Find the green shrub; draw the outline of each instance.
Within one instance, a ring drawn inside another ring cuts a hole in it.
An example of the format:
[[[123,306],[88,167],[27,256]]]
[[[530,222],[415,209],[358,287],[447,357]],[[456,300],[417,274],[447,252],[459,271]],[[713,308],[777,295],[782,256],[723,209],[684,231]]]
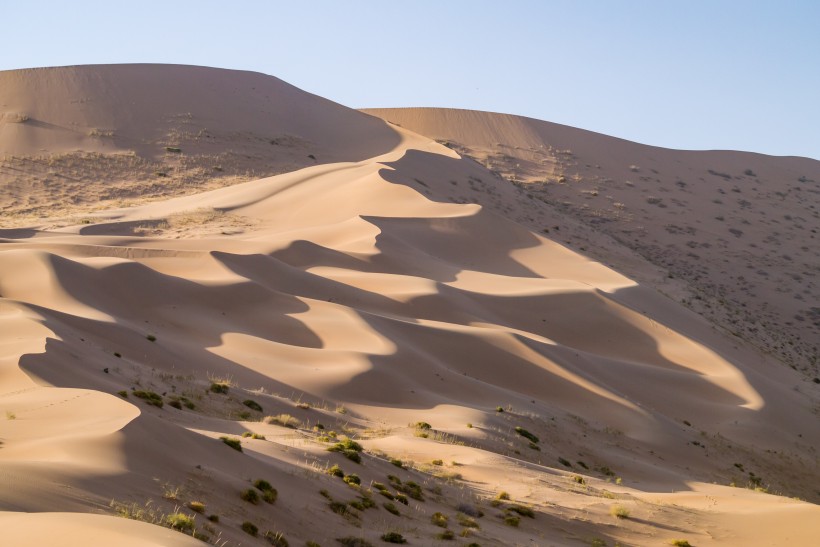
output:
[[[440,540],[454,540],[455,536],[454,532],[453,532],[449,530],[446,530],[436,535],[436,538]]]
[[[414,425],[416,429],[425,430],[431,430],[432,428],[431,424],[421,421],[423,422],[418,422]]]
[[[399,533],[395,532],[388,532],[381,536],[382,540],[388,543],[399,544],[403,544],[407,543],[406,539]]]
[[[241,529],[250,535],[256,537],[258,533],[258,527],[250,521],[244,521],[241,526]]]
[[[534,443],[540,443],[539,438],[522,427],[516,426],[515,429],[516,433],[528,439]]]
[[[443,460],[439,459],[434,459],[436,460],[432,460],[431,464],[433,465],[442,466],[443,464]]]
[[[389,512],[397,516],[401,516],[398,508],[391,502],[384,502],[383,507]]]
[[[258,504],[259,500],[259,495],[255,489],[247,489],[242,491],[240,495],[241,499],[250,503],[254,504]]]
[[[531,518],[535,518],[535,514],[533,510],[529,507],[524,506],[519,504],[514,504],[509,507],[508,510],[513,511],[517,513],[522,516],[525,516]]]
[[[346,439],[336,443],[332,446],[327,448],[328,451],[342,453],[347,458],[356,463],[361,463],[361,458],[359,453],[363,450],[363,447],[358,443],[350,439]]]
[[[212,514],[208,516],[207,519],[212,522],[217,523],[219,522],[219,516],[215,514]]]
[[[275,547],[289,547],[289,543],[281,532],[277,532],[267,531],[263,536],[269,543]]]
[[[182,152],[181,148],[169,146],[166,146],[165,149],[167,152],[174,153],[178,154]]]
[[[194,530],[195,524],[194,518],[182,513],[177,512],[169,515],[166,518],[166,523],[171,528],[183,532],[191,532]]]
[[[246,431],[242,433],[242,437],[245,438],[249,438],[261,440],[265,440],[266,438],[264,435],[256,433],[250,431]]]
[[[562,457],[559,457],[558,460],[559,463],[567,467],[569,467],[571,468],[572,466],[571,462]]]
[[[237,451],[242,452],[241,442],[240,439],[227,437],[228,436],[221,436],[220,440],[227,445]]]
[[[182,409],[182,404],[179,400],[175,399],[174,399],[169,402],[169,406],[170,406],[177,409]]]
[[[256,402],[250,399],[243,401],[243,405],[256,411],[262,412],[263,410],[262,406],[260,405]]]
[[[274,504],[278,498],[278,492],[276,489],[274,489],[263,491],[262,498],[266,503],[270,504]]]
[[[506,491],[502,491],[497,494],[496,499],[499,500],[510,500],[510,496]]]
[[[147,340],[153,342],[154,342],[157,340],[156,336],[152,334],[148,334],[146,337]]]
[[[128,398],[128,393],[126,390],[122,390],[117,392],[118,395],[124,398]]]
[[[621,519],[625,519],[629,518],[630,514],[628,509],[620,505],[615,505],[610,508],[610,514],[615,517]]]
[[[462,527],[469,528],[476,528],[476,529],[480,528],[479,524],[475,520],[464,514],[458,513],[456,516],[458,522]]]
[[[395,458],[390,458],[390,463],[395,466],[400,468],[404,468],[404,464],[403,464],[402,460]]]
[[[197,501],[191,501],[188,505],[189,508],[193,511],[199,513],[204,513],[205,509],[205,504],[201,502]]]
[[[445,528],[448,526],[448,517],[440,512],[437,512],[432,515],[431,521],[434,525]]]
[[[677,547],[692,547],[688,540],[684,539],[675,539],[670,541],[670,544]]]
[[[504,408],[501,406],[497,406],[496,408],[496,412],[500,413],[504,412]]]
[[[210,386],[210,391],[214,393],[221,394],[227,394],[229,390],[229,384],[222,382],[212,382]]]
[[[361,481],[357,474],[350,474],[343,477],[344,482],[350,485],[360,485]]]
[[[520,523],[520,517],[513,515],[505,515],[504,518],[504,524],[510,526],[514,527],[518,527]]]
[[[329,475],[341,478],[344,478],[345,475],[343,471],[338,465],[335,464],[332,466],[326,471]]]
[[[146,401],[147,404],[161,408],[163,407],[163,401],[162,396],[152,391],[147,391],[137,390],[133,391],[133,395]]]

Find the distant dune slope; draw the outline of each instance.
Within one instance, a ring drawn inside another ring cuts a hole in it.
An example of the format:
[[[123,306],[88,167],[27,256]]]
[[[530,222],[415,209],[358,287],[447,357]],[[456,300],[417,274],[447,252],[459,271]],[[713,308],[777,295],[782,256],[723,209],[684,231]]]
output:
[[[383,545],[383,534],[400,534],[415,546],[455,540],[486,545],[657,545],[684,538],[694,545],[809,544],[820,531],[818,458],[820,387],[655,290],[548,237],[582,229],[479,164],[423,136],[326,102],[327,114],[308,122],[296,108],[280,127],[305,127],[335,160],[207,191],[0,229],[0,521],[9,525],[14,545],[80,544],[85,536],[113,544],[192,545],[191,536],[218,546],[334,544],[356,538]],[[208,72],[225,95],[245,73]],[[295,105],[318,99],[283,85],[280,92]],[[647,268],[628,249],[613,254],[634,269]],[[336,123],[345,118],[359,134],[349,144]],[[556,217],[569,230],[533,231],[524,223],[554,225]],[[613,241],[610,236],[591,234],[589,242]],[[148,66],[116,68],[151,74]],[[107,182],[90,180],[91,191]]]
[[[553,123],[518,116],[462,110],[426,108],[368,109],[364,111],[439,141],[481,163],[501,177],[517,185],[548,209],[583,224],[554,235],[643,281],[652,283],[694,310],[812,377],[820,376],[820,254],[820,161],[797,157],[775,157],[735,151],[686,151],[658,148]],[[615,247],[627,247],[666,275],[659,277],[653,268],[634,266]],[[537,229],[558,225],[522,216],[520,208],[508,215]],[[590,234],[606,236],[615,244],[603,245]]]
[[[285,172],[318,163],[363,159],[392,149],[398,142],[397,134],[379,121],[300,90],[276,78],[258,73],[176,65],[95,65],[6,71],[0,71],[0,186],[5,196],[0,208],[5,225],[20,217],[27,221],[43,212],[54,217],[53,202],[59,202],[62,209],[73,211],[114,204],[191,192]]]

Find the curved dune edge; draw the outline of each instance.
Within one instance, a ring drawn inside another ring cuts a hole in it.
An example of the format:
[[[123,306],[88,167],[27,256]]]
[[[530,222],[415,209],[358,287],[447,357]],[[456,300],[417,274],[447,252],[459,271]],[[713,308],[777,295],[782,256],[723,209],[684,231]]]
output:
[[[0,524],[4,529],[4,541],[11,545],[22,547],[38,547],[44,545],[62,545],[68,547],[80,547],[88,545],[90,539],[103,545],[115,545],[119,547],[173,547],[202,546],[202,542],[175,531],[145,523],[109,516],[75,513],[18,513],[0,512]]]
[[[198,500],[221,519],[209,536],[245,545],[244,519],[258,523],[260,531],[282,530],[294,545],[310,539],[326,545],[345,535],[364,535],[375,544],[384,530],[397,527],[415,544],[429,544],[440,530],[429,522],[432,512],[444,511],[454,519],[460,503],[476,504],[485,512],[474,538],[482,545],[515,545],[546,537],[560,546],[599,539],[651,546],[684,535],[695,545],[733,545],[738,536],[763,543],[781,538],[774,516],[750,538],[748,516],[771,513],[800,528],[797,539],[817,533],[816,506],[786,498],[797,495],[815,501],[816,460],[808,448],[820,445],[814,387],[651,288],[512,221],[504,214],[528,199],[476,163],[423,136],[396,127],[391,146],[274,176],[145,205],[100,211],[81,223],[0,233],[0,407],[16,415],[0,425],[0,478],[13,486],[0,494],[0,508],[30,511],[110,511],[113,504],[158,504],[166,513]],[[361,476],[364,488],[391,475],[423,484],[426,501],[400,507],[401,519],[382,510],[361,513],[362,528],[331,511],[327,497],[348,502],[359,492],[324,472],[332,463]],[[102,528],[107,535],[127,528],[148,541],[188,541],[182,534],[119,520],[83,517],[69,531]],[[327,432],[355,436],[366,448],[361,466],[327,450]],[[491,501],[502,489],[537,513],[513,528]],[[276,504],[250,504],[239,497],[258,477],[272,481],[280,493]],[[66,514],[5,515],[0,518],[45,519],[44,534],[64,522]],[[163,408],[147,405],[134,391],[152,391],[164,400]],[[756,476],[778,496],[743,489]],[[485,193],[493,208],[468,200],[468,187]],[[632,511],[631,519],[615,519],[609,510],[620,503]],[[239,439],[242,453],[221,443],[221,436]],[[537,436],[532,445],[516,426]],[[429,433],[413,424],[429,422]]]

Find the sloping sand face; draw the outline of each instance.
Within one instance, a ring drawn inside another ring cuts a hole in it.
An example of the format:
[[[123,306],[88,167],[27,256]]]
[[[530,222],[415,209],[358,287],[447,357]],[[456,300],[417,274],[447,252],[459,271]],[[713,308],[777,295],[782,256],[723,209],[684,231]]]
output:
[[[477,204],[460,202],[463,188],[484,187],[501,208],[516,210],[519,192],[474,162],[412,132],[378,123],[372,135],[363,127],[363,142],[393,143],[360,158],[348,133],[324,131],[321,118],[286,120],[339,153],[338,160],[223,188],[128,208],[98,211],[85,223],[0,231],[0,410],[6,413],[0,429],[0,508],[18,546],[96,536],[111,544],[188,545],[194,536],[218,545],[272,544],[281,532],[291,545],[359,536],[377,545],[385,532],[400,533],[413,544],[436,544],[446,530],[483,545],[662,544],[676,538],[705,546],[806,539],[818,534],[817,479],[817,388],[796,372],[776,364],[659,293]],[[305,112],[316,98],[287,87],[293,112]],[[227,92],[233,73],[204,71]],[[330,121],[356,114],[335,105]],[[749,537],[750,518],[760,527],[756,538]],[[258,479],[277,488],[274,498]]]
[[[452,109],[404,108],[365,111],[437,140],[474,159],[523,190],[547,215],[546,219],[528,206],[500,212],[540,232],[544,228],[566,243],[618,268],[638,281],[655,286],[693,310],[813,378],[820,376],[820,335],[817,244],[820,225],[820,162],[806,158],[769,156],[733,151],[678,151],[648,146],[557,124],[517,116]],[[485,191],[477,194],[478,203],[499,210]]]

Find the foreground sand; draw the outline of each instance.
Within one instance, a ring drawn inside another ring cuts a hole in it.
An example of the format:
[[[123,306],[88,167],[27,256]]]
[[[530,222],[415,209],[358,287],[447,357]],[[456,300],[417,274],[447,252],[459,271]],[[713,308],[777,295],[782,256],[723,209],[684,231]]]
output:
[[[432,518],[440,511],[460,545],[662,545],[681,538],[693,545],[808,545],[820,532],[818,385],[653,289],[514,222],[523,191],[431,139],[327,102],[326,112],[289,131],[312,136],[303,153],[319,145],[332,160],[232,186],[125,208],[75,211],[0,230],[0,408],[6,415],[0,426],[0,508],[13,545],[84,544],[92,536],[112,545],[189,545],[194,534],[216,545],[264,545],[263,533],[282,533],[291,545],[337,545],[336,538],[357,536],[379,545],[381,534],[394,530],[416,545],[450,544]],[[155,66],[52,69],[70,92],[89,79],[154,78]],[[197,86],[255,88],[264,76],[184,68]],[[319,99],[274,81],[271,95],[287,88],[287,101],[270,101],[272,116],[296,127],[285,113],[308,111]],[[184,107],[193,126],[240,118],[227,102],[218,116],[194,101]],[[276,503],[248,503],[240,494],[262,478],[279,490]],[[132,140],[155,127],[112,118],[94,121]],[[163,525],[174,512],[196,519],[186,534],[114,516],[118,513]],[[346,435],[364,445],[361,464],[325,449]],[[456,202],[465,189],[479,186],[494,199],[494,207]],[[326,472],[333,464],[362,480],[356,488]],[[33,120],[50,119],[31,105],[13,107]],[[164,406],[151,406],[137,392],[155,392]],[[219,441],[224,436],[241,440],[242,453]],[[88,196],[110,187],[105,181],[91,181]],[[14,126],[16,132],[45,130],[26,121]],[[257,539],[240,528],[245,520],[259,527]],[[106,87],[105,97],[116,106],[116,91]],[[204,513],[191,510],[191,501],[205,504]]]

